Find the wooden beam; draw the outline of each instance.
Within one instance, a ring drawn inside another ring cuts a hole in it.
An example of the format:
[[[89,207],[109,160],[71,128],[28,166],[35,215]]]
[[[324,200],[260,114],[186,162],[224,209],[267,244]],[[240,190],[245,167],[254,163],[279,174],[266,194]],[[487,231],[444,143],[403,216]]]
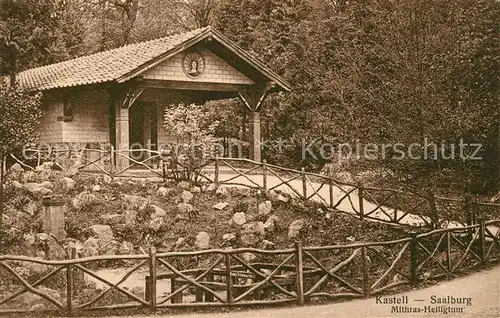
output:
[[[239,92],[243,91],[252,90],[253,85],[241,84],[218,83],[206,82],[177,81],[167,80],[153,80],[147,79],[143,80],[139,87],[148,88],[156,88],[178,90],[208,91],[235,92]]]

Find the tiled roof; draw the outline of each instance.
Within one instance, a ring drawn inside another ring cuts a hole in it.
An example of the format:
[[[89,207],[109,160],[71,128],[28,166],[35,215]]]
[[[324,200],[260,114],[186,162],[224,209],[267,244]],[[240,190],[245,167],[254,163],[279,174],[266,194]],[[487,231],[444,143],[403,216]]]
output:
[[[279,89],[290,90],[290,85],[283,79],[219,32],[211,27],[207,27],[144,42],[123,46],[118,48],[49,65],[26,70],[17,74],[17,79],[21,87],[29,91],[40,91],[52,89],[104,83],[113,81],[123,82],[143,72],[171,54],[184,49],[210,36],[224,45],[241,59],[252,66],[267,78],[278,85]]]
[[[114,49],[45,66],[29,69],[18,74],[17,79],[21,87],[27,90],[43,90],[101,83],[112,81],[117,79],[139,68],[146,63],[154,59],[159,57],[163,54],[204,33],[211,28],[207,27],[184,33],[169,36],[153,40],[127,45]]]

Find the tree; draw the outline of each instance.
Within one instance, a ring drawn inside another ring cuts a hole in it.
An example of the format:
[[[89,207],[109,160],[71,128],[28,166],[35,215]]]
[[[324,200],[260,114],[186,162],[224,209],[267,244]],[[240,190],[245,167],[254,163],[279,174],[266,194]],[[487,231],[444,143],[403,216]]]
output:
[[[7,155],[19,150],[27,144],[35,140],[35,128],[38,123],[41,113],[39,106],[41,101],[41,94],[29,95],[16,87],[8,86],[5,81],[0,81],[0,112],[2,116],[0,123],[0,168],[0,203],[0,227],[1,227],[3,215],[3,188],[5,179],[5,175],[3,167]]]
[[[45,0],[0,0],[0,74],[8,74],[12,75],[24,69],[57,62],[64,60],[76,55],[81,47],[83,30],[82,26],[78,26],[62,5],[58,5],[59,1]]]
[[[184,173],[177,176],[178,179],[185,179],[195,181],[204,162],[209,157],[217,151],[215,148],[216,140],[214,137],[214,133],[219,123],[218,121],[211,122],[207,126],[203,126],[206,111],[203,110],[203,106],[194,104],[186,105],[181,103],[177,105],[171,105],[165,109],[164,118],[164,126],[169,136],[174,139],[172,144],[173,148],[169,149],[175,164],[179,163],[185,168]]]

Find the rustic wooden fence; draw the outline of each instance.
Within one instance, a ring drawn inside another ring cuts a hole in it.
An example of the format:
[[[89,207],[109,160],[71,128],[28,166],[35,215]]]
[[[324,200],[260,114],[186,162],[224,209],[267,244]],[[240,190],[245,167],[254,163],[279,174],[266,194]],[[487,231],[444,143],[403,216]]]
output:
[[[157,253],[152,247],[147,255],[104,256],[56,261],[44,260],[19,256],[0,256],[0,314],[29,313],[33,308],[22,308],[22,302],[15,299],[27,292],[39,296],[38,304],[45,304],[36,311],[70,315],[81,312],[133,308],[147,310],[152,313],[161,308],[243,306],[294,303],[300,306],[314,299],[365,298],[391,291],[396,291],[405,286],[416,286],[421,282],[445,277],[449,278],[458,273],[482,267],[492,263],[498,263],[500,254],[500,231],[492,232],[493,226],[500,227],[500,218],[461,228],[441,229],[419,234],[413,233],[408,237],[392,241],[359,243],[344,245],[303,247],[301,242],[296,242],[294,248],[273,251],[245,248],[230,250],[219,249],[190,252]],[[47,267],[42,277],[29,278],[22,268],[34,264]],[[127,268],[119,277],[112,281],[98,270],[118,267]],[[87,292],[84,282],[89,277],[107,286],[99,291]],[[146,287],[138,293],[121,285],[132,277]],[[48,291],[47,286],[57,290],[59,299]],[[258,257],[258,262],[248,260],[250,254]]]
[[[60,170],[68,169],[57,161],[64,157],[80,163],[77,167],[81,171],[92,170],[112,177],[137,177],[154,176],[160,178],[164,181],[186,179],[199,183],[214,183],[218,185],[239,186],[262,190],[267,193],[278,190],[304,200],[312,200],[332,209],[347,212],[362,219],[369,219],[394,224],[402,224],[435,228],[446,227],[451,223],[455,226],[465,226],[473,224],[477,217],[496,218],[500,216],[500,204],[477,201],[474,197],[454,198],[439,197],[430,192],[422,194],[399,189],[378,188],[338,181],[330,176],[267,164],[265,160],[258,162],[242,158],[210,158],[195,164],[174,159],[159,151],[145,149],[123,150],[119,151],[111,148],[105,150],[99,149],[84,149],[78,152],[67,150],[45,152],[44,150],[25,150],[25,159],[21,160],[12,155],[12,158],[26,168],[33,169],[45,161],[52,161]],[[135,151],[147,154],[143,160],[135,160],[132,155]],[[117,158],[124,158],[128,164],[119,168],[116,164]]]

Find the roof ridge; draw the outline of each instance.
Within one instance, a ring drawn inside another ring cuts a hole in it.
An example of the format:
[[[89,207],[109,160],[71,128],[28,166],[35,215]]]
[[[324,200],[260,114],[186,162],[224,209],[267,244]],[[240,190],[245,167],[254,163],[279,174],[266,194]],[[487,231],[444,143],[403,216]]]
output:
[[[148,44],[158,41],[183,35],[197,33],[197,31],[201,33],[207,30],[211,30],[213,28],[210,26],[195,29],[185,32],[177,31],[179,32],[174,32],[168,35],[149,40],[126,44],[122,45],[122,46],[97,52],[68,59],[63,61],[58,62],[39,66],[30,68],[19,72],[19,74],[32,71],[37,70],[43,69],[47,67],[53,67],[58,65],[60,66],[66,63],[73,61],[98,56],[96,55],[107,54],[111,53],[114,51],[123,50],[121,49]]]

